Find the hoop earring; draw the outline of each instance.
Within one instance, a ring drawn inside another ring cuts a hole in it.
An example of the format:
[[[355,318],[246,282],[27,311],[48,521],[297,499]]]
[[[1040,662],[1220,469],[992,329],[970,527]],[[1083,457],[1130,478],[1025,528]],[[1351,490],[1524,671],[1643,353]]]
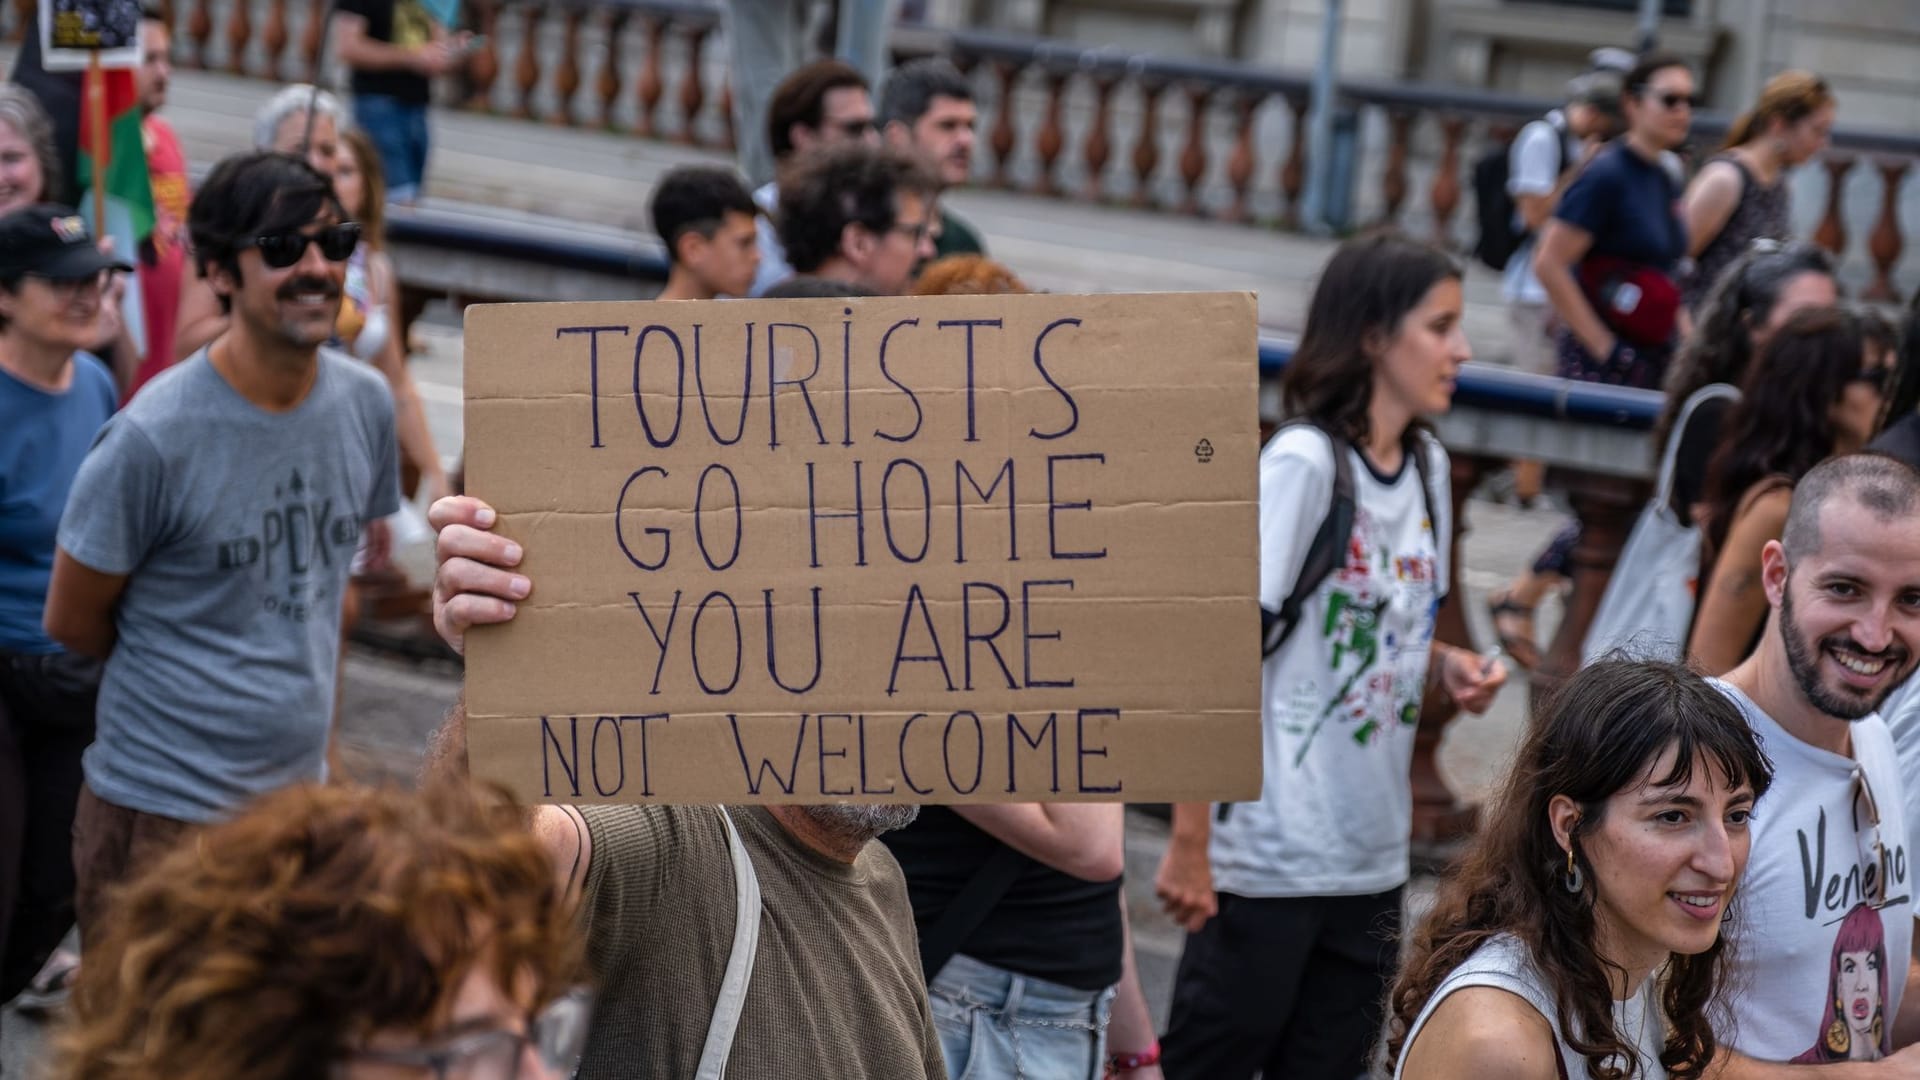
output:
[[[1567,850],[1567,865],[1563,880],[1563,885],[1569,893],[1578,894],[1582,892],[1584,887],[1584,875],[1581,869],[1576,863],[1574,851],[1570,845]]]

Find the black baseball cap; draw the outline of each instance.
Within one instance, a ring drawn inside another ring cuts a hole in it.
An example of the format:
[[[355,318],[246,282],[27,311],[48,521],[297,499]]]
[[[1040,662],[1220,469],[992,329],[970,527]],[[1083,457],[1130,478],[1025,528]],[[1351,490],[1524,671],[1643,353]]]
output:
[[[82,218],[69,208],[55,204],[43,203],[21,208],[0,217],[0,278],[12,280],[27,274],[57,280],[83,280],[109,269],[130,272],[134,269],[129,263],[100,251]]]

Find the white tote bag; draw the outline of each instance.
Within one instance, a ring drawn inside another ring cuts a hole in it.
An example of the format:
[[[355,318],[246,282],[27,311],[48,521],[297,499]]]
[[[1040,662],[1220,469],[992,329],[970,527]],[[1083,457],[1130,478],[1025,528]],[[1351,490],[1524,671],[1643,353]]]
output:
[[[1715,384],[1697,390],[1682,407],[1662,455],[1654,495],[1641,513],[1617,562],[1581,650],[1583,665],[1618,649],[1638,659],[1681,661],[1695,606],[1700,563],[1701,536],[1697,527],[1680,523],[1670,504],[1680,438],[1695,409],[1706,400],[1737,399],[1740,391],[1728,384]]]

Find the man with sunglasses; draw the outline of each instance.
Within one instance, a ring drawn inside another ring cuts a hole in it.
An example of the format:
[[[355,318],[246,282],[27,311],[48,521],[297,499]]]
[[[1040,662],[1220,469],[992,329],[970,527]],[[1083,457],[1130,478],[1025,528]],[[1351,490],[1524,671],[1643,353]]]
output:
[[[1920,1036],[1920,966],[1910,967],[1914,938],[1914,894],[1920,866],[1892,735],[1876,710],[1914,670],[1920,642],[1920,472],[1892,457],[1868,453],[1832,458],[1797,483],[1781,540],[1767,543],[1762,554],[1762,582],[1773,610],[1759,647],[1718,685],[1745,713],[1775,766],[1774,785],[1751,821],[1749,864],[1733,896],[1731,959],[1736,968],[1731,1026],[1719,1033],[1730,1046],[1719,1080],[1772,1077],[1792,1063],[1881,1061],[1860,1076],[1920,1076],[1920,1050],[1893,1052]],[[1671,895],[1657,916],[1666,921],[1700,917]],[[1704,827],[1706,823],[1649,822],[1649,828]],[[1861,927],[1876,927],[1880,938],[1863,946]]]
[[[931,165],[919,154],[895,148],[855,145],[823,148],[809,154],[787,171],[779,212],[781,238],[796,273],[847,283],[872,295],[901,295],[909,291],[916,268],[933,256],[941,218],[936,200],[942,183]]]
[[[106,891],[198,824],[221,818],[247,800],[295,782],[322,778],[334,697],[343,590],[363,529],[378,546],[380,520],[399,506],[392,397],[378,373],[319,347],[332,333],[348,257],[358,239],[324,176],[290,155],[255,151],[219,163],[190,204],[188,224],[194,258],[230,317],[227,331],[195,355],[158,376],[105,427],[78,475],[62,522],[45,621],[49,636],[75,652],[105,658],[96,740],[88,752],[73,834],[82,939],[99,929]]]
[[[821,148],[856,143],[878,146],[880,139],[867,80],[858,70],[840,60],[824,59],[800,67],[779,83],[768,102],[766,132],[776,165],[782,174],[800,157]],[[777,176],[754,191],[754,200],[767,214],[757,222],[761,261],[750,292],[755,297],[794,274],[774,225],[780,202],[781,182]]]

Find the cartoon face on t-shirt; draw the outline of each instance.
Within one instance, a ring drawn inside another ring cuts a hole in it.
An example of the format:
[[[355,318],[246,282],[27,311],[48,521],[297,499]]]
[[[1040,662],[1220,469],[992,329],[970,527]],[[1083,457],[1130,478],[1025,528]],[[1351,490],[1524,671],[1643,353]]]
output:
[[[1823,1003],[1824,1023],[1812,1047],[1793,1059],[1796,1064],[1880,1059],[1890,1051],[1890,1027],[1885,1021],[1888,981],[1884,925],[1877,911],[1864,903],[1855,905],[1841,921],[1834,942],[1826,997]]]

